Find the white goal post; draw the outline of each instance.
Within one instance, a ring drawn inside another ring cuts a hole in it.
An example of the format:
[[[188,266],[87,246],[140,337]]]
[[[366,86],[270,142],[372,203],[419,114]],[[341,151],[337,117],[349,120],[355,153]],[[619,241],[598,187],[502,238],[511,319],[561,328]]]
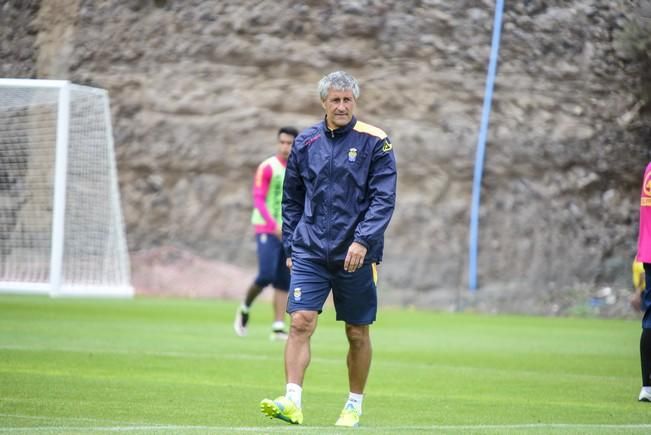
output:
[[[130,282],[130,270],[123,218],[121,210],[108,94],[106,90],[73,84],[62,80],[0,79],[0,292],[65,296],[132,297],[134,292]]]

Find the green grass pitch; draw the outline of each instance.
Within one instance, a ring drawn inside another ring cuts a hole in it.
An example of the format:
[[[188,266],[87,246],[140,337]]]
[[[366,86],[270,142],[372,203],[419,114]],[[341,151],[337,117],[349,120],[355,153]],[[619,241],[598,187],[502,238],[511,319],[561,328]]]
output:
[[[333,426],[348,394],[345,359],[346,346],[342,323],[335,321],[332,307],[323,312],[312,345],[312,361],[306,376],[303,396],[304,426],[293,426],[261,416],[258,406],[260,399],[284,393],[283,344],[268,341],[271,307],[263,302],[254,306],[249,337],[236,337],[231,329],[236,302],[171,299],[96,300],[60,299],[0,295],[0,433],[130,433],[197,434],[202,433],[305,434],[365,433],[380,434],[422,433],[483,434],[651,433],[651,404],[636,402],[640,386],[638,347],[640,330],[639,321],[465,314],[383,309],[372,331],[374,355],[360,428],[342,430]]]

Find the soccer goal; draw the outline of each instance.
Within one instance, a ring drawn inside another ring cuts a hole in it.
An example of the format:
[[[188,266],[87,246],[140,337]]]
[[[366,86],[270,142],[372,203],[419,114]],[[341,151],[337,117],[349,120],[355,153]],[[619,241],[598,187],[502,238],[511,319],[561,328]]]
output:
[[[131,297],[130,272],[123,218],[120,205],[108,95],[106,90],[72,84],[68,81],[52,80],[0,79],[0,292],[46,294],[53,296],[100,296]]]

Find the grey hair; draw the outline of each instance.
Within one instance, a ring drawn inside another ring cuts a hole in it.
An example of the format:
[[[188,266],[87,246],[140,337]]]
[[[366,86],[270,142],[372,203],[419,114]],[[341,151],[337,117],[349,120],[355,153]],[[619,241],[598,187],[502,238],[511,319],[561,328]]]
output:
[[[351,75],[343,71],[335,71],[324,76],[318,83],[318,91],[322,102],[325,100],[330,89],[339,90],[352,90],[354,98],[358,100],[360,93],[360,89],[357,80]]]

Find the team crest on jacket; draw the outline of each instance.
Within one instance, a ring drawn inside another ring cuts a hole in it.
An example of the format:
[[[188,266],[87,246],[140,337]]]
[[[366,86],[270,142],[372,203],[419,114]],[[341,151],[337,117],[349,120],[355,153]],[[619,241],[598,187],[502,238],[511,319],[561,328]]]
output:
[[[387,140],[385,140],[385,142],[383,146],[382,151],[386,153],[392,149],[392,144]]]
[[[350,162],[354,162],[356,161],[357,153],[357,149],[355,148],[350,148],[348,152],[348,161]]]

